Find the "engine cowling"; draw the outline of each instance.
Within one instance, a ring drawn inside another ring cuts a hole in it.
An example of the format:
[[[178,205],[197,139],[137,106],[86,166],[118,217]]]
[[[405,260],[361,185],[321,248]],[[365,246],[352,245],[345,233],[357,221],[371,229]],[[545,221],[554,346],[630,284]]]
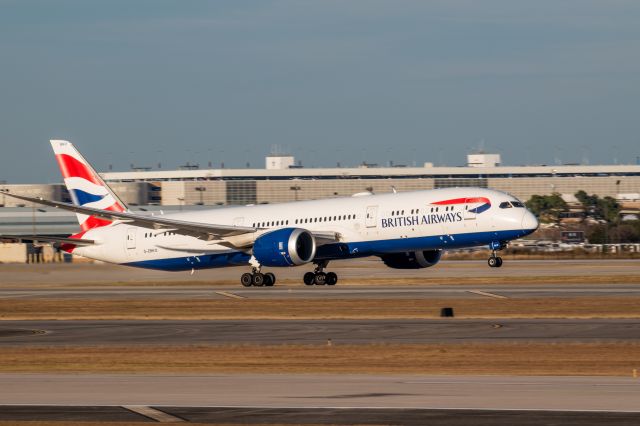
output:
[[[386,266],[396,269],[419,269],[433,266],[439,262],[442,254],[442,250],[425,250],[423,251],[408,252],[388,254],[381,257]]]
[[[295,266],[307,263],[314,259],[316,251],[316,244],[314,236],[307,230],[299,228],[285,228],[269,232],[262,235],[255,240],[253,247],[253,255],[261,265],[274,267]]]

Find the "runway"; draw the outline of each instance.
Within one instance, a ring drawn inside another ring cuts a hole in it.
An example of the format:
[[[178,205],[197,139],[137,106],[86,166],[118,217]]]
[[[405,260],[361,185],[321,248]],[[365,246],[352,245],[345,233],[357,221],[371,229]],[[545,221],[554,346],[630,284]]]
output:
[[[392,285],[382,286],[363,286],[307,287],[302,285],[295,287],[260,287],[244,288],[240,286],[222,286],[214,288],[199,286],[139,286],[127,287],[87,286],[68,288],[34,288],[15,286],[0,289],[0,299],[143,299],[225,299],[234,295],[249,299],[386,299],[390,298],[399,299],[450,298],[489,297],[494,295],[509,298],[577,297],[600,296],[627,296],[640,297],[640,284],[624,284],[520,285],[515,284],[510,286],[484,285],[443,285],[421,286]]]
[[[402,286],[402,280],[413,280],[412,284],[428,281],[432,284],[457,284],[469,278],[505,280],[517,285],[520,278],[529,278],[533,276],[540,278],[559,278],[556,283],[564,283],[566,277],[584,277],[583,284],[591,286],[590,276],[613,281],[620,277],[627,277],[624,283],[640,284],[640,259],[626,259],[526,260],[506,260],[502,268],[489,268],[484,260],[457,261],[445,259],[434,267],[420,270],[400,270],[388,268],[376,257],[346,261],[333,261],[327,269],[338,273],[340,280],[336,288],[347,282],[351,285],[366,285],[369,279],[374,279],[378,284]],[[77,263],[67,264],[0,265],[0,273],[3,278],[0,288],[18,288],[45,289],[51,286],[72,288],[77,286],[112,285],[146,285],[161,286],[165,284],[188,286],[203,286],[216,287],[221,285],[240,289],[239,276],[249,268],[237,267],[196,271],[192,276],[189,272],[167,272],[132,268],[118,265]],[[304,288],[301,275],[311,269],[311,265],[292,268],[270,268],[277,276],[281,286],[285,285],[291,288]]]
[[[440,376],[389,374],[186,374],[176,371],[169,374],[74,374],[0,373],[0,420],[65,421],[157,421],[142,412],[190,422],[307,424],[394,424],[421,425],[433,423],[453,426],[567,424],[640,424],[640,379],[631,378],[632,362],[628,365],[629,377]],[[459,306],[469,299],[484,306],[516,299],[541,299],[535,303],[572,298],[624,298],[631,303],[640,295],[639,261],[512,261],[498,271],[487,268],[484,262],[447,262],[425,271],[395,271],[380,267],[379,262],[364,260],[334,268],[349,282],[333,287],[308,287],[293,281],[303,270],[296,267],[278,274],[284,281],[272,288],[244,288],[235,283],[242,268],[198,272],[194,276],[135,270],[109,265],[59,265],[1,266],[0,297],[10,311],[13,300],[32,303],[63,301],[156,301],[213,301],[225,307],[247,300],[342,300],[373,300],[450,299],[456,303],[436,306]],[[245,344],[252,345],[309,344],[325,347],[329,338],[333,345],[460,343],[614,343],[639,342],[640,319],[403,319],[303,320],[293,318],[288,320],[62,320],[0,321],[0,348],[56,347],[135,347]],[[533,275],[559,277],[575,274],[586,282],[536,283],[527,280]],[[477,276],[487,280],[474,285],[466,279]],[[599,362],[590,374],[602,374]],[[374,277],[386,280],[368,283],[368,277]],[[583,374],[580,367],[567,374]],[[527,363],[525,374],[534,374]],[[478,369],[487,363],[478,359]],[[599,279],[589,283],[590,274]],[[424,284],[419,277],[432,279]]]
[[[613,377],[567,377],[459,376],[316,374],[264,374],[168,375],[86,374],[61,375],[51,374],[0,374],[0,404],[7,405],[113,406],[192,407],[251,407],[293,409],[324,409],[349,408],[372,409],[442,409],[590,411],[614,411],[640,414],[640,379]]]
[[[155,407],[143,406],[139,407],[111,406],[0,406],[0,421],[7,421],[126,422],[155,422],[159,421],[176,422],[188,422],[242,425],[272,423],[284,425],[325,424],[331,425],[342,424],[375,425],[388,424],[411,426],[437,425],[444,426],[529,426],[571,424],[579,424],[585,426],[597,426],[608,424],[619,426],[636,426],[640,420],[640,415],[636,413],[612,412],[543,411],[537,410],[485,410],[401,409],[390,408],[380,409],[338,408],[275,408],[253,407]],[[145,417],[140,411],[153,414],[155,418]]]
[[[607,341],[640,341],[640,321],[615,319],[571,320],[546,319],[532,320],[504,319],[497,320],[435,319],[431,320],[221,320],[195,321],[108,321],[0,321],[0,346],[14,346],[161,345],[231,344],[236,343],[259,344],[313,344],[324,343],[329,339],[338,344],[404,343],[501,342],[584,342]]]

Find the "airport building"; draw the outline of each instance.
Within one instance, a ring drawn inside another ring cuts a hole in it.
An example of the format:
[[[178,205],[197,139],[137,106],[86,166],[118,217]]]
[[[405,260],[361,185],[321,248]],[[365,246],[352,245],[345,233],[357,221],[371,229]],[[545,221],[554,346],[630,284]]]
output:
[[[525,201],[535,194],[542,195],[556,193],[569,196],[580,190],[603,197],[608,196],[621,200],[636,201],[640,198],[640,165],[575,165],[501,166],[500,154],[470,154],[466,167],[436,167],[427,162],[421,167],[380,167],[365,164],[352,168],[302,168],[291,155],[267,156],[264,169],[200,169],[195,166],[178,170],[143,170],[102,173],[103,177],[125,202],[132,205],[182,206],[203,205],[238,205],[285,202],[347,196],[363,192],[385,193],[393,190],[404,191],[473,186],[505,191]],[[63,185],[0,185],[0,205],[8,207],[24,206],[23,202],[2,196],[2,191],[31,196],[37,195],[56,200],[70,201]]]

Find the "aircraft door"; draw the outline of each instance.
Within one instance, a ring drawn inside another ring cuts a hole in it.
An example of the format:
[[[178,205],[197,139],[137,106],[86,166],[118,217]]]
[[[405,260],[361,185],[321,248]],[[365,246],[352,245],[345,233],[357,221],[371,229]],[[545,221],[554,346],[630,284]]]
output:
[[[127,229],[126,242],[126,247],[128,251],[136,249],[136,237],[137,229],[135,228],[129,228]]]
[[[377,218],[378,206],[368,206],[366,209],[365,226],[368,228],[373,228],[377,226]]]
[[[475,207],[471,205],[467,204],[465,204],[463,216],[465,220],[475,220],[476,218],[476,212],[471,210],[475,208]]]

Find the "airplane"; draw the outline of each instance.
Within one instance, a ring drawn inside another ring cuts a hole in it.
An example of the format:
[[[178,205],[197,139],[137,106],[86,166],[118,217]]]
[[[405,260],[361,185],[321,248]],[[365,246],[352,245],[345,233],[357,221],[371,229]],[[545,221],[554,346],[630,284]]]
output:
[[[243,286],[274,286],[277,277],[271,272],[263,273],[263,268],[314,265],[314,269],[303,275],[305,285],[336,285],[338,274],[325,271],[330,261],[376,256],[388,267],[399,269],[418,269],[432,267],[440,261],[443,250],[481,246],[488,246],[492,252],[487,262],[490,267],[500,267],[504,261],[496,254],[511,241],[533,233],[538,227],[538,220],[518,199],[506,193],[484,188],[466,187],[374,194],[367,192],[348,197],[263,205],[238,206],[149,216],[132,212],[69,141],[51,140],[51,144],[73,204],[10,194],[16,198],[77,213],[81,232],[66,238],[46,236],[0,236],[5,239],[56,243],[64,251],[89,258],[116,264],[168,271],[186,271],[233,266],[248,266],[252,271],[241,274],[240,281]]]

